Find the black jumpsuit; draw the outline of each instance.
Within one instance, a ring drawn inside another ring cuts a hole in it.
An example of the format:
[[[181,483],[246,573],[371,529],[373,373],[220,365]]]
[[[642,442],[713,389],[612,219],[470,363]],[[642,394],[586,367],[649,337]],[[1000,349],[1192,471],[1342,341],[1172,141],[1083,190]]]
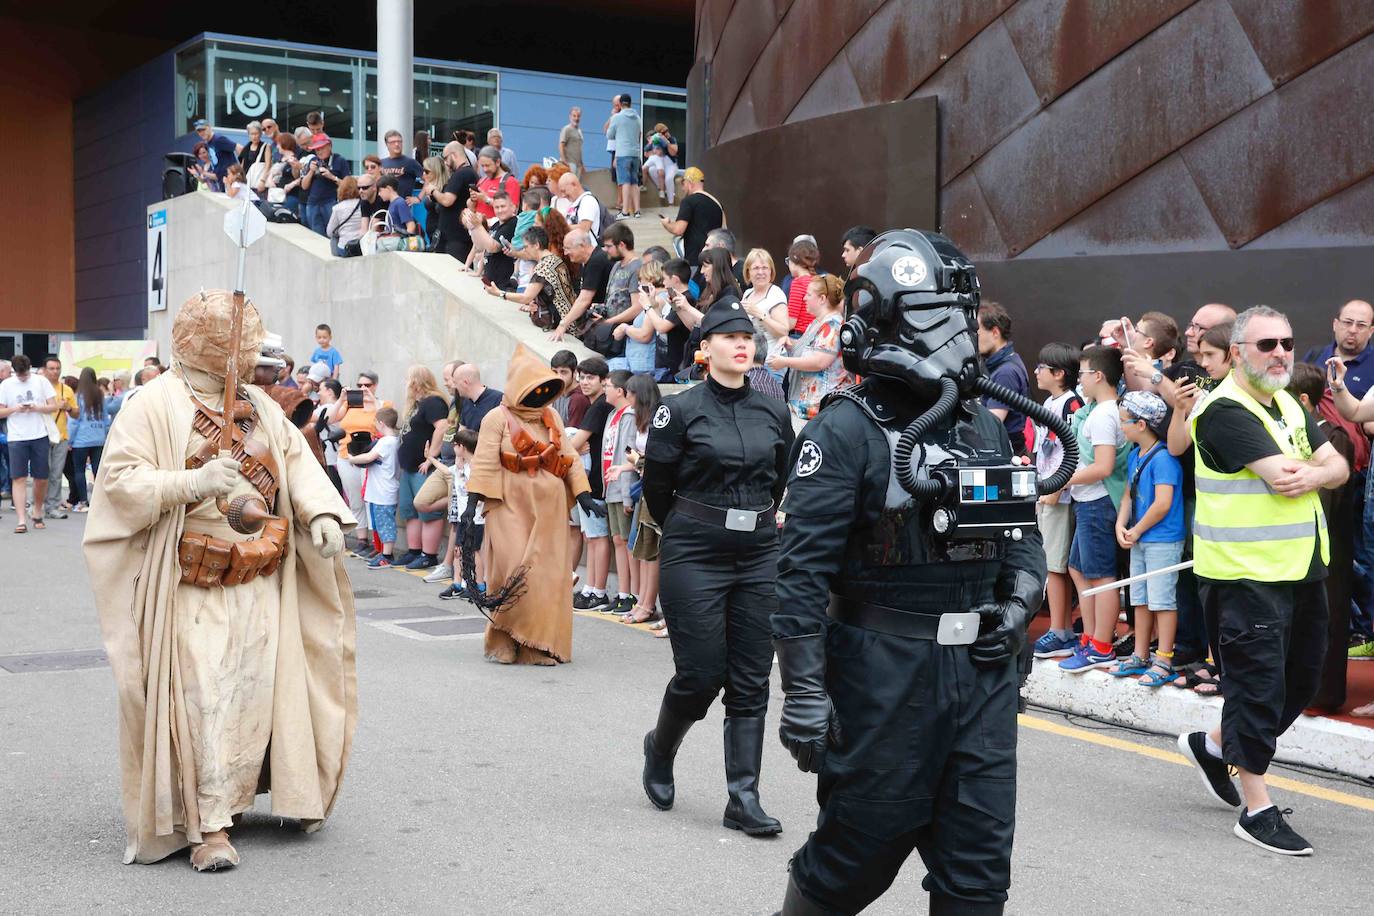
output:
[[[755,392],[746,384],[740,389],[726,388],[708,376],[704,382],[665,400],[653,420],[646,449],[644,497],[654,518],[664,519],[660,560],[660,592],[677,671],[666,689],[664,705],[689,722],[701,720],[722,688],[728,717],[764,717],[772,662],[769,616],[776,606],[778,534],[771,513],[752,532],[736,531],[671,510],[679,498],[722,509],[766,510],[781,499],[794,434],[784,403]]]
[[[897,636],[836,622],[826,614],[831,593],[902,610],[929,613],[962,612],[994,599],[1000,578],[1025,569],[1045,581],[1045,558],[1038,530],[1018,542],[980,542],[945,547],[930,536],[925,518],[894,479],[891,445],[913,416],[902,416],[906,390],[869,381],[832,399],[800,435],[786,501],[773,632],[779,639],[826,632],[826,685],[840,725],[839,743],[827,755],[818,779],[819,825],[791,862],[793,882],[811,902],[836,913],[858,913],[885,891],[914,847],[926,863],[926,890],[968,904],[1001,905],[1009,885],[1015,799],[1018,680],[1015,659],[995,671],[974,667],[966,647]],[[965,401],[955,426],[933,430],[922,441],[923,462],[934,463],[948,454],[1011,458],[1005,427],[981,405]]]

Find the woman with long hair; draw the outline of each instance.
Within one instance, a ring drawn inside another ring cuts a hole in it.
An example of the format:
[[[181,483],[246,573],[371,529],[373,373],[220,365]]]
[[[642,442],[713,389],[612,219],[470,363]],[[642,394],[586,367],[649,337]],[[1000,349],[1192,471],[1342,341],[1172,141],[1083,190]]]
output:
[[[425,163],[431,158],[430,145],[430,137],[427,131],[422,130],[415,133],[414,140],[414,146],[412,152],[412,158],[421,163]]]
[[[73,512],[84,513],[89,509],[89,497],[86,479],[86,465],[90,465],[92,476],[97,473],[111,418],[104,393],[98,382],[93,367],[83,367],[77,385],[77,417],[68,421],[73,469]]]
[[[400,476],[398,521],[404,522],[408,552],[392,563],[411,569],[428,569],[438,565],[438,553],[446,511],[420,512],[415,507],[415,498],[440,454],[444,434],[449,426],[449,402],[431,370],[422,365],[413,365],[407,372],[397,457]]]
[[[754,364],[754,327],[736,299],[723,294],[702,321],[702,347],[708,366],[706,381],[666,400],[654,411],[646,447],[643,494],[653,518],[662,520],[660,574],[661,598],[672,644],[675,673],[665,692],[655,728],[644,737],[643,786],[652,803],[663,811],[673,807],[675,792],[672,762],[687,731],[704,716],[723,688],[725,709],[725,765],[729,798],[722,824],[752,836],[777,834],[782,825],[762,810],[758,790],[772,658],[770,614],[778,607],[775,592],[779,538],[775,511],[787,480],[788,456],[794,437],[786,406],[751,389],[746,376]],[[728,263],[712,272],[729,275]]]
[[[659,541],[662,531],[653,519],[642,497],[636,504],[633,523],[634,543],[631,549],[632,562],[639,563],[639,601],[622,619],[629,623],[646,623],[657,620],[659,615],[656,609],[659,590]],[[626,383],[626,397],[634,412],[636,434],[632,450],[624,458],[623,469],[639,473],[642,478],[645,451],[652,420],[661,402],[658,384],[649,375],[635,374]],[[655,636],[666,636],[666,628],[660,625],[655,632]]]
[[[332,253],[340,257],[349,256],[348,245],[361,239],[367,227],[367,221],[363,214],[358,179],[351,175],[341,180],[337,192],[337,201],[331,212],[327,227],[327,235],[330,240]]]
[[[791,370],[788,397],[788,404],[796,417],[804,421],[813,417],[826,394],[844,384],[847,375],[840,357],[840,332],[843,321],[843,281],[833,274],[811,277],[804,300],[811,321],[800,339],[785,338],[780,341],[781,351],[769,357],[766,365],[774,371]],[[791,355],[783,355],[783,351],[790,351]],[[796,283],[807,282],[799,278]]]
[[[573,281],[577,280],[581,269],[568,258],[564,245],[565,239],[571,228],[564,215],[554,209],[546,207],[540,210],[536,220],[536,225],[541,226],[548,235],[548,250],[559,256]]]
[[[702,251],[700,258],[701,275],[706,284],[698,298],[697,310],[704,314],[719,301],[728,295],[739,301],[740,291],[733,273],[733,268],[729,252],[721,248],[711,248]]]
[[[443,204],[436,199],[436,192],[444,189],[452,176],[445,157],[436,155],[422,160],[422,184],[418,194],[426,209],[426,220],[425,231],[431,242],[431,251],[447,251],[447,246],[440,236],[440,212]],[[455,197],[453,206],[458,206],[462,203]]]

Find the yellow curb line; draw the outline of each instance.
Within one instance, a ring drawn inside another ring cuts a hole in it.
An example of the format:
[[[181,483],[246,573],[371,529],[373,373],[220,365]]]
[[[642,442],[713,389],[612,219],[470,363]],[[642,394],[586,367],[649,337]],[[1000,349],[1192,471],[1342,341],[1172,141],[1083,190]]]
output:
[[[1018,716],[1019,724],[1032,729],[1132,753],[1161,761],[1191,768],[1193,764],[1180,754],[1158,748],[1065,725],[1040,718],[1023,714]],[[1374,800],[1333,789],[1271,774],[1267,777],[1268,786],[1367,811],[1374,811]]]
[[[610,615],[594,611],[574,611],[575,615],[590,619],[597,619],[613,623],[652,635],[656,631],[651,631],[649,623],[635,624],[628,623],[623,620],[617,615]]]

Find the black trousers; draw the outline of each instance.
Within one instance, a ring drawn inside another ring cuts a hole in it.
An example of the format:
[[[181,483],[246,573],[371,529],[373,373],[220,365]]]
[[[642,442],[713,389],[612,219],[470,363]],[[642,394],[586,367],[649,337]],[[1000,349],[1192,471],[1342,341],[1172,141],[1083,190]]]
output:
[[[771,524],[752,532],[731,531],[673,512],[664,526],[660,558],[660,594],[672,648],[676,673],[666,688],[664,704],[680,716],[695,721],[704,718],[712,702],[723,689],[726,714],[732,717],[762,717],[766,714],[773,654],[770,617],[777,605],[775,586],[777,574],[778,533]]]
[[[1221,724],[1223,757],[1227,763],[1260,775],[1266,772],[1273,757],[1278,736],[1284,733],[1312,700],[1319,683],[1327,641],[1327,610],[1325,582],[1274,584],[1246,580],[1224,581],[1199,578],[1200,592],[1209,627],[1217,633],[1224,703]]]
[[[1007,899],[1014,828],[1018,689],[1015,659],[995,671],[978,670],[969,660],[966,647],[944,647],[933,641],[906,639],[844,625],[834,625],[827,640],[827,686],[841,726],[840,744],[828,754],[818,782],[819,819],[817,828],[792,860],[791,871],[799,889],[815,904],[845,914],[860,912],[885,892],[914,848],[929,871],[922,885],[929,892],[972,902],[999,903]]]

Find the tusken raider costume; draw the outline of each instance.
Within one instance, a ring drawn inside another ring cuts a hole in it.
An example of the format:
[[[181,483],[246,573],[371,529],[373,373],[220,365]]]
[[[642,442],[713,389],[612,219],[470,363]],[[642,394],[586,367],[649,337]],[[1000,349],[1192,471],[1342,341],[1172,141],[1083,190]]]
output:
[[[980,289],[973,265],[944,236],[912,229],[885,232],[865,248],[845,288],[848,318],[841,332],[841,358],[864,382],[832,394],[797,439],[788,483],[772,631],[785,693],[779,736],[802,769],[818,773],[818,827],[792,859],[783,915],[857,913],[885,892],[913,848],[925,862],[931,914],[1001,914],[1007,896],[1014,822],[1019,656],[1027,623],[1041,605],[1047,570],[1034,510],[1037,494],[1061,489],[1078,462],[1072,436],[1060,417],[988,380],[978,356],[975,325]],[[975,399],[988,393],[1051,426],[1066,444],[1062,467],[1044,481],[1014,457],[1003,425]]]

